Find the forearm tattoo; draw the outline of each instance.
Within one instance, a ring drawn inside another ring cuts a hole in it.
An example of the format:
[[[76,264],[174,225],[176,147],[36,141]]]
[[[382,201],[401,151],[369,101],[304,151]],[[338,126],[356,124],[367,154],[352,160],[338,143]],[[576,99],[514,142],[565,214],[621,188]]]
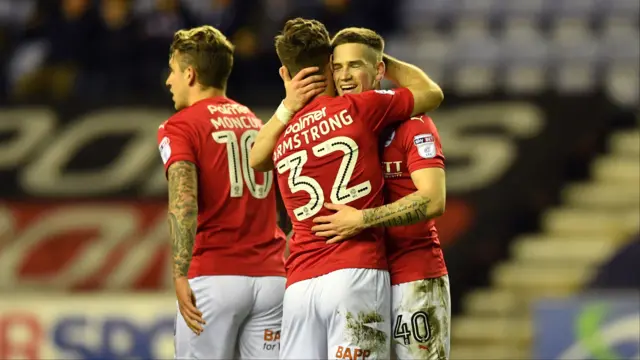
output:
[[[192,257],[193,248],[196,234],[198,209],[197,200],[197,170],[194,164],[186,161],[180,161],[171,165],[168,171],[169,193],[169,210],[168,219],[171,241],[172,241],[173,273],[174,278],[187,276]]]

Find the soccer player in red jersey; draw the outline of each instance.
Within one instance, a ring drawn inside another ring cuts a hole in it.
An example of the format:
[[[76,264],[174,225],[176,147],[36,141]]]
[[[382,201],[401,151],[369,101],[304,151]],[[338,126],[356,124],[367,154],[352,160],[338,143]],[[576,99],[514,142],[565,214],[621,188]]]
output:
[[[169,222],[173,253],[173,275],[180,314],[177,318],[175,340],[176,358],[240,359],[278,359],[283,298],[285,286],[283,254],[285,244],[284,235],[276,224],[276,206],[272,172],[256,172],[248,166],[249,151],[262,124],[249,109],[225,96],[226,83],[233,65],[233,46],[220,31],[210,25],[176,32],[170,51],[170,73],[166,82],[172,94],[177,113],[160,126],[158,133],[159,150],[167,173],[169,192]]]
[[[394,350],[398,359],[427,359],[440,360],[449,358],[450,326],[450,304],[449,281],[434,219],[444,212],[446,195],[444,161],[439,135],[433,121],[427,115],[417,115],[404,122],[391,125],[380,140],[383,144],[382,169],[384,173],[386,202],[394,204],[371,209],[358,210],[348,206],[331,206],[339,212],[333,215],[316,218],[316,222],[324,224],[314,228],[318,235],[334,236],[331,242],[339,241],[383,220],[386,227],[387,252],[391,276],[392,292],[392,309]],[[381,36],[369,29],[357,28],[347,28],[337,33],[333,39],[333,79],[340,95],[353,94],[379,88],[378,69],[383,60],[384,42]],[[403,207],[412,207],[416,210],[399,219],[393,217],[394,213]]]
[[[317,21],[298,18],[287,22],[281,35],[276,37],[276,49],[283,66],[281,73],[289,94],[269,122],[261,129],[251,154],[251,163],[255,168],[265,170],[275,166],[283,199],[293,224],[294,234],[290,241],[290,255],[286,263],[287,276],[280,355],[282,359],[359,358],[384,359],[389,357],[390,319],[390,283],[382,228],[370,228],[359,234],[356,240],[327,245],[325,238],[313,235],[313,217],[330,214],[324,203],[350,204],[358,209],[383,205],[383,178],[377,150],[377,139],[382,129],[393,123],[436,108],[442,100],[442,91],[423,72],[413,66],[391,59],[387,76],[406,87],[392,91],[371,91],[360,94],[335,97],[333,82],[329,82],[325,90],[305,105],[289,101],[291,90],[297,86],[303,94],[311,84],[289,82],[289,74],[297,81],[302,68],[316,67],[320,74],[311,77],[331,76],[330,56],[332,51],[329,35],[325,27]],[[406,216],[406,212],[398,212],[398,218]],[[380,68],[379,81],[385,71]]]

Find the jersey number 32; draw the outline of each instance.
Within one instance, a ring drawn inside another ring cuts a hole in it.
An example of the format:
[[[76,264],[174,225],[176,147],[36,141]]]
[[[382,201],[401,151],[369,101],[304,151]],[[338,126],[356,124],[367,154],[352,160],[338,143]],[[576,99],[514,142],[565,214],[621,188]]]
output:
[[[339,150],[343,153],[342,160],[334,181],[330,196],[331,202],[335,204],[345,204],[368,195],[371,191],[371,184],[368,180],[351,187],[347,187],[356,165],[359,151],[357,143],[353,139],[343,136],[338,136],[321,143],[312,148],[313,154],[319,158]],[[321,186],[314,178],[302,175],[304,166],[309,158],[308,150],[300,150],[280,160],[276,166],[277,170],[281,175],[289,170],[288,185],[292,193],[303,191],[309,194],[310,202],[293,210],[294,214],[299,222],[317,214],[324,207],[325,195]]]

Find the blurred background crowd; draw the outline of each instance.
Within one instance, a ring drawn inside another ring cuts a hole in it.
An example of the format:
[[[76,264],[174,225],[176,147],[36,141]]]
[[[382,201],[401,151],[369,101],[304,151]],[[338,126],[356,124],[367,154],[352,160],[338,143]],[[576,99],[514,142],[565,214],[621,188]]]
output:
[[[168,59],[168,48],[176,30],[207,24],[212,25],[224,32],[236,46],[232,92],[242,92],[242,87],[254,94],[265,92],[279,80],[276,72],[278,61],[273,48],[273,39],[287,19],[293,15],[311,17],[323,21],[332,32],[349,25],[375,27],[384,33],[395,28],[394,7],[381,0],[330,1],[318,0],[301,1],[291,0],[30,0],[3,0],[0,4],[0,65],[3,69],[0,78],[0,83],[5,96],[19,101],[48,99],[59,100],[74,97],[89,101],[108,95],[125,101],[133,97],[152,100],[162,95]]]
[[[174,112],[165,84],[170,40],[176,30],[208,23],[221,29],[236,46],[235,63],[228,89],[229,96],[249,106],[263,119],[268,119],[284,94],[272,40],[287,19],[298,15],[323,21],[332,33],[346,26],[368,26],[385,36],[388,53],[425,69],[445,90],[445,102],[432,116],[439,130],[447,163],[447,211],[437,222],[450,275],[453,301],[452,359],[638,359],[640,355],[640,270],[640,124],[639,97],[640,51],[639,0],[0,0],[0,358],[171,358],[174,311],[166,220],[166,183],[156,144],[157,126]],[[281,226],[290,230],[286,216],[280,217]]]

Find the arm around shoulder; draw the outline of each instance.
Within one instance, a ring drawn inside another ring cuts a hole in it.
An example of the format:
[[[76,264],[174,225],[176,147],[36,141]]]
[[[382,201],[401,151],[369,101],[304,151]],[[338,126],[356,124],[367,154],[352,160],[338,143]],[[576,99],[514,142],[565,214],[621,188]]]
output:
[[[408,88],[414,96],[414,108],[411,116],[413,116],[437,109],[444,99],[444,95],[439,85],[432,80],[426,73],[417,67],[408,63],[404,62],[385,54],[384,59],[386,67],[386,77],[393,82],[402,87]]]
[[[286,129],[286,123],[282,121],[278,118],[278,111],[272,117],[259,131],[249,155],[249,164],[252,169],[264,172],[273,170],[274,166],[272,158],[272,155],[280,134]]]

